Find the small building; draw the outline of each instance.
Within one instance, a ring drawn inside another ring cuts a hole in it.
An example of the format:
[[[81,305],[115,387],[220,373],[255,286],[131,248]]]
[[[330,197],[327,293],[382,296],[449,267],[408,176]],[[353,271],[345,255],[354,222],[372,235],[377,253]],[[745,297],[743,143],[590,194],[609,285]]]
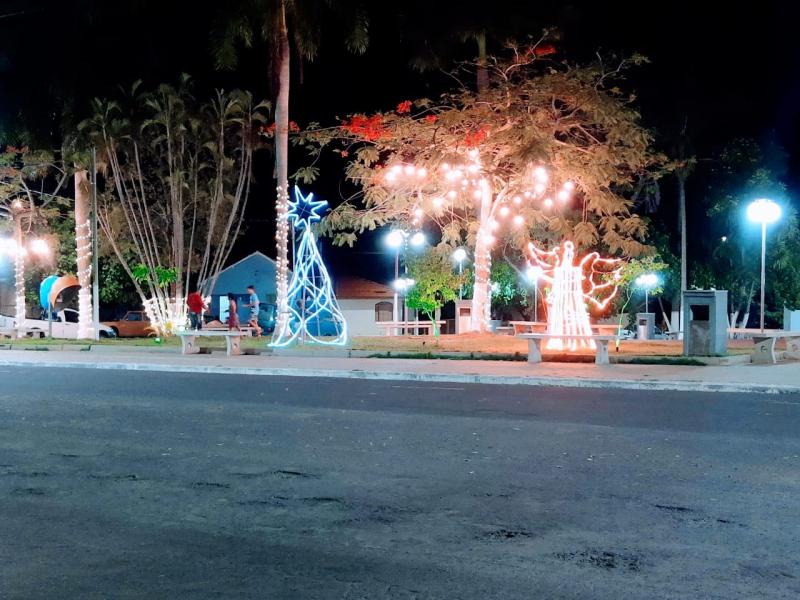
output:
[[[394,292],[389,286],[358,277],[341,277],[334,281],[334,292],[341,310],[348,324],[348,335],[353,336],[376,336],[385,333],[374,324],[379,321],[391,321],[393,317],[393,306]]]
[[[261,252],[256,251],[248,256],[228,266],[221,271],[210,294],[211,299],[209,309],[209,314],[224,321],[225,317],[224,313],[227,309],[227,294],[232,293],[236,295],[239,306],[238,311],[241,322],[246,323],[249,317],[249,310],[242,305],[248,301],[247,285],[254,285],[262,305],[274,304],[276,299],[276,262]]]

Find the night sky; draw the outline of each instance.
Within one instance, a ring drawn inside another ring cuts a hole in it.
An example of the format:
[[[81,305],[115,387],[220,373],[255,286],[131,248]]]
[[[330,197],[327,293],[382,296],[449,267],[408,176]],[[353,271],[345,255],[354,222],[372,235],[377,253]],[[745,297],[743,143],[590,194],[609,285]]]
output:
[[[447,89],[449,78],[437,71],[420,74],[409,63],[426,43],[440,45],[448,29],[460,25],[484,25],[497,32],[489,51],[500,51],[499,39],[511,35],[523,40],[526,33],[537,37],[544,26],[558,29],[559,58],[579,61],[591,59],[594,53],[643,53],[653,62],[633,72],[625,85],[637,93],[645,125],[654,128],[665,148],[685,122],[697,157],[706,158],[735,137],[750,137],[777,142],[788,152],[788,183],[796,184],[800,176],[800,49],[794,39],[800,11],[793,2],[761,1],[739,9],[735,3],[618,1],[612,2],[427,1],[365,2],[371,16],[371,45],[364,56],[352,56],[344,50],[337,24],[323,31],[319,58],[303,67],[301,85],[296,60],[290,117],[302,124],[311,120],[328,122],[347,113],[390,108],[405,99],[435,95]],[[238,1],[178,0],[0,0],[0,133],[10,142],[21,124],[35,135],[35,144],[58,146],[61,126],[85,117],[90,97],[113,95],[117,84],[128,85],[139,77],[151,84],[174,81],[181,72],[193,74],[199,93],[217,87],[251,89],[257,96],[271,97],[266,64],[267,50],[262,45],[242,52],[238,67],[229,73],[213,70],[211,33],[223,12]],[[265,153],[255,165],[258,182],[248,216],[249,229],[235,250],[238,257],[256,249],[273,254],[273,190],[271,157]],[[356,248],[362,257],[377,251],[383,259],[355,261],[349,252],[347,264],[361,263],[360,273],[384,280],[389,276],[389,258],[373,240],[366,239]],[[341,190],[341,161],[326,160],[317,192],[335,203]],[[689,183],[689,201],[695,235],[702,235],[704,212],[692,199],[702,192]],[[471,59],[473,45],[450,41],[451,60]],[[342,253],[328,250],[335,271],[354,270],[343,265]],[[664,214],[669,215],[672,189],[666,182]]]

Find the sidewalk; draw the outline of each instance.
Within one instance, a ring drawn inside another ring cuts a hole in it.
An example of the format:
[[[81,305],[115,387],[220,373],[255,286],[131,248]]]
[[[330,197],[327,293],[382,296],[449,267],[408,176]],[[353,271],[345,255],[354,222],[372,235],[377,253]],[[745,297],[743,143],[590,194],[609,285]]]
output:
[[[620,364],[605,366],[583,363],[542,363],[533,365],[522,362],[462,360],[396,359],[279,356],[273,355],[249,355],[230,357],[220,353],[185,356],[178,353],[127,350],[115,352],[0,350],[0,367],[33,366],[64,368],[106,369],[245,375],[400,380],[438,382],[572,387],[611,387],[623,389],[772,393],[800,393],[800,363],[788,362],[776,365],[712,366],[639,365]]]

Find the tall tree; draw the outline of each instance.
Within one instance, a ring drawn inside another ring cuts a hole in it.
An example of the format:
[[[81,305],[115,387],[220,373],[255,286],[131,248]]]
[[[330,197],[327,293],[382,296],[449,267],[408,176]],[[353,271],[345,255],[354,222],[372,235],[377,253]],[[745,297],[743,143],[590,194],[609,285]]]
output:
[[[253,155],[258,146],[258,131],[266,120],[264,103],[256,104],[249,93],[217,91],[209,102],[201,104],[192,96],[185,76],[178,87],[161,85],[151,92],[142,92],[138,83],[134,85],[129,98],[123,102],[98,100],[94,101],[95,115],[81,124],[108,172],[108,188],[102,196],[98,213],[100,225],[111,248],[133,282],[153,323],[167,331],[183,323],[185,314],[185,297],[192,275],[210,289],[228,257],[241,228],[251,186]],[[134,255],[138,262],[130,266],[125,258]]]
[[[352,52],[363,53],[368,45],[368,22],[366,13],[360,2],[348,1],[342,2],[310,0],[246,0],[237,4],[232,11],[227,7],[215,37],[215,57],[218,68],[233,68],[237,63],[239,43],[250,49],[257,38],[265,42],[268,58],[265,62],[275,95],[275,177],[277,181],[276,196],[276,254],[278,322],[274,331],[282,331],[289,314],[288,301],[288,243],[289,239],[288,206],[289,199],[288,176],[288,148],[292,41],[300,60],[314,60],[319,50],[320,30],[325,18],[333,14],[346,14],[345,44]]]
[[[482,331],[489,325],[491,256],[495,242],[505,238],[523,249],[532,235],[542,241],[572,240],[579,248],[603,248],[614,253],[637,255],[646,250],[642,240],[647,225],[631,211],[632,202],[628,197],[640,175],[662,160],[650,150],[651,136],[639,123],[639,116],[625,96],[610,84],[630,63],[624,60],[610,69],[601,64],[578,68],[540,69],[536,53],[518,48],[510,61],[491,60],[491,86],[483,95],[465,87],[434,102],[428,99],[401,102],[394,112],[351,116],[341,126],[324,129],[310,128],[298,143],[328,146],[350,159],[346,176],[362,190],[361,197],[341,205],[329,215],[322,227],[334,234],[335,243],[354,243],[357,233],[393,222],[408,228],[438,228],[443,245],[466,243],[473,246],[475,280],[472,304],[472,329]],[[298,172],[298,176],[308,178],[317,174],[311,167]]]

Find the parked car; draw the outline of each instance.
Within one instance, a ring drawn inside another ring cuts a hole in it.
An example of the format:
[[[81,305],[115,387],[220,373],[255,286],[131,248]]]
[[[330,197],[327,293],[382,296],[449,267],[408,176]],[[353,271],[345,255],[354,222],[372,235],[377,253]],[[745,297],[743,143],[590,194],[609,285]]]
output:
[[[114,321],[106,321],[102,323],[113,330],[117,337],[146,337],[155,335],[154,331],[151,327],[151,324],[144,311],[128,311],[121,319]]]
[[[55,312],[51,323],[46,319],[26,319],[23,325],[24,333],[29,337],[46,338],[51,327],[53,338],[78,339],[78,311],[70,308],[65,309]],[[0,329],[11,329],[15,328],[13,317],[0,316]],[[100,324],[100,338],[109,338],[117,336],[112,328]]]

